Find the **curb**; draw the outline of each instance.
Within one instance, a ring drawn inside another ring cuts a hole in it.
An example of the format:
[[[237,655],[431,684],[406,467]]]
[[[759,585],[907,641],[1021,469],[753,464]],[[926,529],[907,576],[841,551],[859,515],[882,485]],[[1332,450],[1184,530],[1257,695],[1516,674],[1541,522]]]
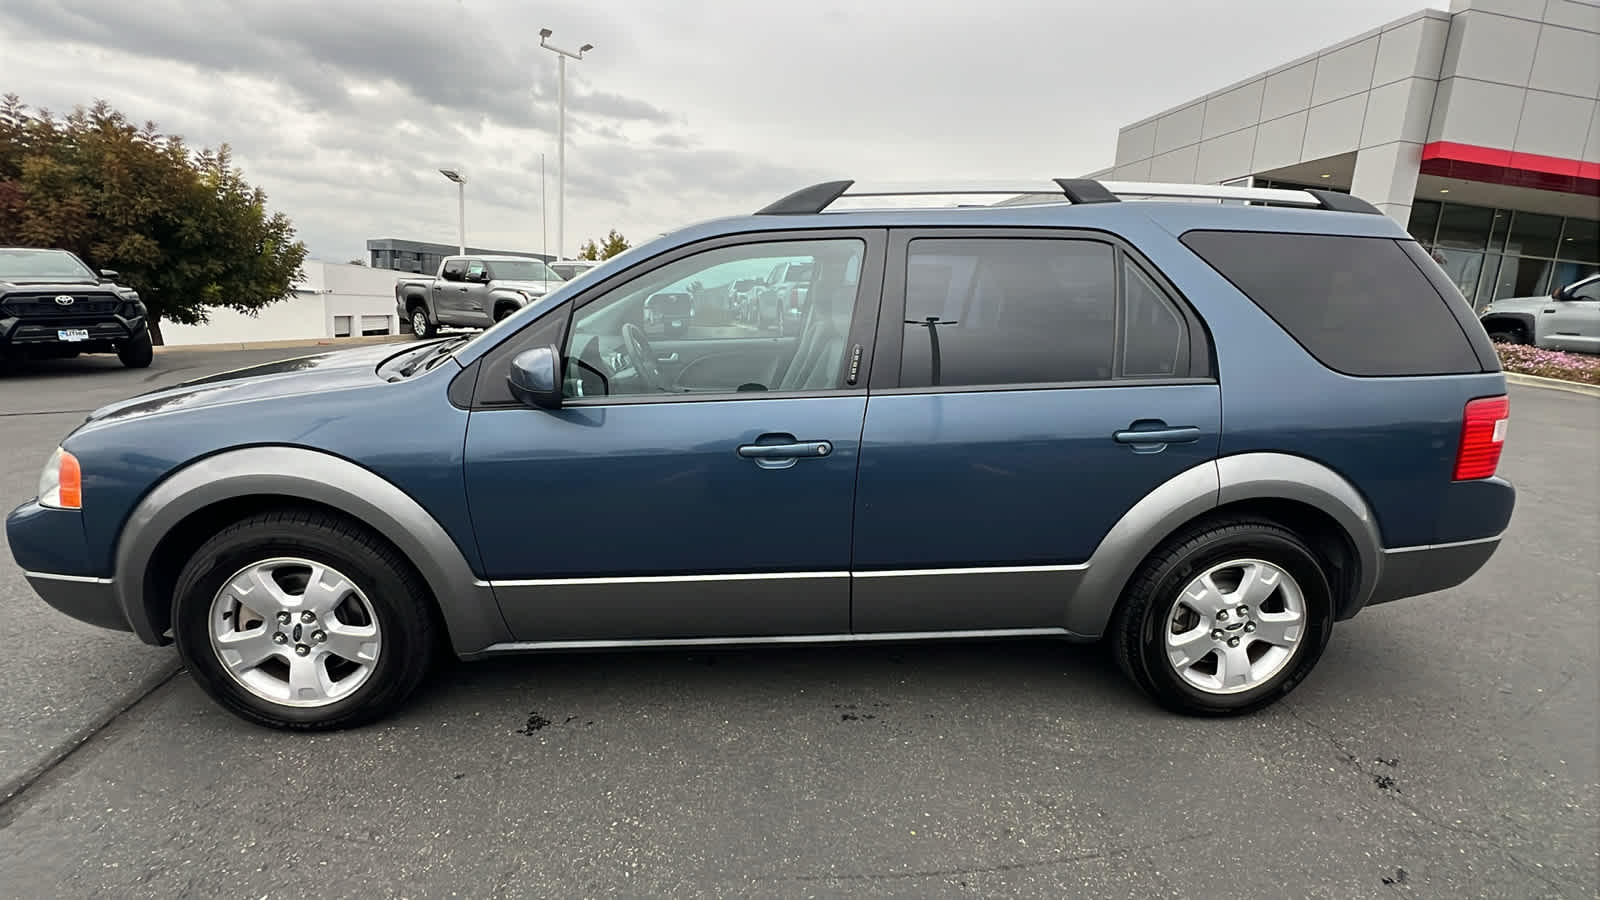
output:
[[[1504,376],[1508,384],[1548,389],[1568,392],[1593,397],[1600,397],[1600,386],[1591,385],[1557,379],[1507,372]]]
[[[408,333],[341,338],[296,339],[248,342],[230,342],[203,344],[164,345],[153,348],[157,354],[199,351],[278,349],[349,346],[395,342],[412,339],[412,335]]]

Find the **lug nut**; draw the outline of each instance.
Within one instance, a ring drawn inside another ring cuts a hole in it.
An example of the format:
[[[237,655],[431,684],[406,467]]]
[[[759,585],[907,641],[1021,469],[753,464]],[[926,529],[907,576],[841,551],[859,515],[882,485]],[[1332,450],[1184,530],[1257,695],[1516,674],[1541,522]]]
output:
[[[318,643],[325,642],[327,637],[325,633],[319,630],[312,633],[311,638],[313,642]]]
[[[1241,617],[1249,615],[1249,610],[1248,606],[1242,605],[1237,608],[1237,612]]]
[[[1253,632],[1257,629],[1254,623],[1247,623],[1244,630],[1247,632]]]
[[[308,624],[313,623],[316,618],[312,612],[308,611],[303,611],[300,616],[301,622]]]
[[[1228,643],[1229,647],[1235,647],[1239,646],[1240,640],[1236,637],[1228,639]]]
[[[1218,612],[1216,617],[1218,621],[1225,621],[1229,618],[1229,614],[1227,610],[1222,610]]]
[[[281,632],[275,632],[272,637],[272,641],[277,644],[283,644],[287,642],[287,637]]]
[[[294,652],[299,656],[303,657],[308,655],[311,649],[308,645],[302,644],[297,644],[295,647]],[[1236,638],[1234,643],[1237,643]]]
[[[288,624],[291,620],[291,615],[286,611],[280,611],[277,615],[278,622],[282,624]]]
[[[1220,629],[1214,629],[1211,633],[1211,637],[1215,640],[1221,640],[1224,636],[1224,632]]]

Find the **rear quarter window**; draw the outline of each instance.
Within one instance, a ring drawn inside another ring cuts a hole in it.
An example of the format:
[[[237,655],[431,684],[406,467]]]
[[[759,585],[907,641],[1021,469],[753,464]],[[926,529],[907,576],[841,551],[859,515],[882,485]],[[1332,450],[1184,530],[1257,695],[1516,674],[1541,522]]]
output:
[[[1324,366],[1348,375],[1372,377],[1478,373],[1485,369],[1457,314],[1399,241],[1387,238],[1225,231],[1190,231],[1181,241],[1247,296]]]

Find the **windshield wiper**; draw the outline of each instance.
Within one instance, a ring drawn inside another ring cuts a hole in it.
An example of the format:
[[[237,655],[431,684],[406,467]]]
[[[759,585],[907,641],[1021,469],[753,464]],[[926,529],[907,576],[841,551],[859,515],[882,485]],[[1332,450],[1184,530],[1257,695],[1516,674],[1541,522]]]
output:
[[[439,342],[426,350],[400,370],[400,376],[409,377],[418,371],[432,368],[432,364],[446,356],[455,349],[469,340],[473,335],[459,335]]]

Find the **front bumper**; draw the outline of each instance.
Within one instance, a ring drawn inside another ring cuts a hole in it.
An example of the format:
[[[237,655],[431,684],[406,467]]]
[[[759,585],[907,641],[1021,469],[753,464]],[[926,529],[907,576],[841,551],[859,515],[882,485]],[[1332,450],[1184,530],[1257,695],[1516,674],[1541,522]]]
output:
[[[71,617],[98,627],[131,632],[132,628],[122,613],[113,579],[88,576],[78,576],[24,571],[24,577],[37,594],[50,606]]]
[[[137,316],[129,318],[114,314],[73,317],[67,316],[33,317],[7,317],[0,313],[0,351],[10,350],[24,352],[31,349],[44,350],[77,350],[85,352],[107,352],[111,347],[136,337],[145,332],[148,326],[146,316]],[[82,341],[63,341],[59,333],[65,330],[81,330],[88,334]]]
[[[113,580],[95,573],[91,564],[80,511],[47,508],[32,500],[16,508],[5,520],[6,537],[13,556],[31,587],[46,603],[69,616],[100,627],[125,631],[133,630],[125,614]]]

